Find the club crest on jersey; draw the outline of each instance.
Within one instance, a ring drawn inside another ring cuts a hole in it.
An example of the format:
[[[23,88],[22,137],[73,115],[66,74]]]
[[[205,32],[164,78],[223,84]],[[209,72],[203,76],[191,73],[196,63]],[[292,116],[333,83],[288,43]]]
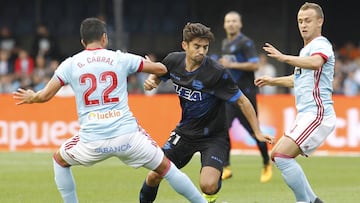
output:
[[[194,89],[199,90],[203,89],[203,85],[201,81],[197,80],[193,80],[192,85]]]
[[[184,87],[178,85],[174,83],[173,83],[176,93],[181,97],[190,101],[201,101],[202,99],[202,93],[200,91],[194,90]]]

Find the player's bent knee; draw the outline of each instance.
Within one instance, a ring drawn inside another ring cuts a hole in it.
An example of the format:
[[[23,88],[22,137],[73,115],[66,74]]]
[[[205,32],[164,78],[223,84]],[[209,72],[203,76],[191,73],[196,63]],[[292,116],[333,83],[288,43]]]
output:
[[[161,176],[157,173],[153,171],[150,171],[146,179],[146,184],[150,186],[154,187],[160,184],[161,180],[163,179],[162,176]]]
[[[218,192],[219,188],[217,183],[213,184],[207,183],[201,183],[200,186],[202,192],[209,195],[216,194]]]
[[[53,154],[53,158],[60,166],[65,167],[70,167],[70,166],[61,156],[59,151],[57,151]]]

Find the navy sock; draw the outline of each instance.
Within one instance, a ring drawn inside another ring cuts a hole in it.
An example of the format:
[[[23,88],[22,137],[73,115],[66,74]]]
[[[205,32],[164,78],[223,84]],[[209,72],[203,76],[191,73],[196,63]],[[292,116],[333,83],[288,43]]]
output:
[[[140,203],[152,203],[155,199],[156,198],[159,186],[159,185],[155,187],[148,186],[146,183],[146,180],[145,180],[141,189],[140,194]]]
[[[260,150],[263,160],[263,162],[264,166],[268,165],[270,163],[270,159],[269,157],[267,143],[265,142],[260,142],[257,140],[256,140],[259,151]]]

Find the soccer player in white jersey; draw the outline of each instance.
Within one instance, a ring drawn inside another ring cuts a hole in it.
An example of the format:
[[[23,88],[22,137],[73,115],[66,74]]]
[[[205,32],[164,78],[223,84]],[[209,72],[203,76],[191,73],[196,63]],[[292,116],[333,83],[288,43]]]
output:
[[[139,125],[128,107],[127,76],[133,73],[142,71],[160,76],[168,71],[162,63],[156,63],[137,55],[118,51],[113,51],[106,49],[108,42],[105,23],[97,18],[87,18],[80,25],[81,42],[86,49],[62,62],[45,88],[37,92],[30,90],[18,89],[14,94],[14,99],[18,100],[17,105],[47,102],[52,98],[63,85],[69,84],[75,92],[76,103],[80,126],[79,133],[69,139],[54,153],[53,162],[56,185],[65,203],[76,203],[78,200],[75,189],[75,183],[69,166],[81,165],[89,166],[113,156],[117,157],[126,164],[135,168],[142,166],[163,176],[176,191],[184,196],[191,202],[202,203],[206,201],[191,180],[183,173],[166,157],[161,149]]]
[[[286,132],[274,147],[271,154],[272,159],[281,172],[284,179],[287,184],[292,190],[296,198],[296,202],[317,203],[323,202],[313,191],[300,165],[296,162],[295,158],[299,155],[307,156],[319,147],[330,134],[335,130],[336,118],[332,98],[332,83],[333,79],[335,58],[331,43],[321,34],[322,27],[324,20],[324,15],[322,9],[318,4],[312,3],[304,3],[298,11],[297,19],[299,31],[303,39],[304,45],[300,52],[299,56],[286,55],[282,53],[270,44],[266,43],[263,49],[268,53],[268,56],[295,67],[293,75],[273,78],[266,76],[255,79],[255,84],[261,87],[267,85],[294,87],[294,91],[296,99],[297,116],[291,129]]]

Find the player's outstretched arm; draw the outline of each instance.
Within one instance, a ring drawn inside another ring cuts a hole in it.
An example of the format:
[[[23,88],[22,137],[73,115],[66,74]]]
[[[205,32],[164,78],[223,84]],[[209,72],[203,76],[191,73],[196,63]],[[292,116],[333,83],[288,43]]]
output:
[[[259,87],[268,86],[279,86],[292,88],[294,85],[294,75],[288,75],[290,76],[276,77],[262,76],[257,78],[254,80],[254,84]]]
[[[286,63],[292,66],[297,67],[314,70],[317,70],[326,62],[324,58],[319,54],[314,54],[316,55],[302,57],[298,56],[287,55],[282,53],[272,45],[268,43],[265,43],[263,50],[267,52],[267,56],[271,57],[281,62]]]
[[[167,73],[167,69],[164,64],[163,64],[159,62],[152,62],[148,56],[145,56],[144,60],[143,58],[143,68],[142,72],[150,73],[151,74],[155,74],[157,76],[161,76]]]
[[[37,92],[33,92],[35,91],[29,89],[27,90],[20,88],[15,92],[13,92],[13,98],[19,101],[15,104],[20,105],[24,104],[41,103],[46,102],[52,98],[58,91],[61,87],[60,81],[56,79],[53,77],[47,84],[44,89],[41,90]]]

